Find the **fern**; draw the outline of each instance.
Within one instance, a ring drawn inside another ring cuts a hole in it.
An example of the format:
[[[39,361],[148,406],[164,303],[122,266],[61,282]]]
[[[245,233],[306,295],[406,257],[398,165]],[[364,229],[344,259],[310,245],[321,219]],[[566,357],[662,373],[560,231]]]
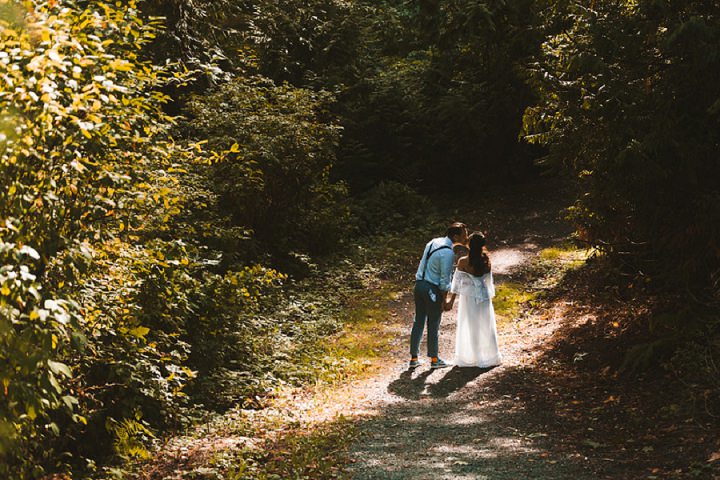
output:
[[[126,418],[119,422],[109,418],[106,427],[115,438],[113,443],[116,454],[122,458],[127,459],[141,459],[145,460],[150,458],[150,453],[146,447],[150,440],[155,438],[154,434],[143,424],[138,415],[137,419]]]

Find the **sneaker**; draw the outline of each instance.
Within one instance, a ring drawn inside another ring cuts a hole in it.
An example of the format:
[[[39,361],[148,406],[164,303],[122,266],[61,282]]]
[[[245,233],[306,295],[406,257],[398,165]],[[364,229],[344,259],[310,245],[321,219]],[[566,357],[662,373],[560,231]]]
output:
[[[413,368],[418,367],[422,363],[420,360],[416,359],[411,359],[408,364],[409,368]]]
[[[450,366],[450,364],[445,362],[444,360],[438,358],[438,360],[433,362],[431,362],[431,367],[432,369],[445,368]]]

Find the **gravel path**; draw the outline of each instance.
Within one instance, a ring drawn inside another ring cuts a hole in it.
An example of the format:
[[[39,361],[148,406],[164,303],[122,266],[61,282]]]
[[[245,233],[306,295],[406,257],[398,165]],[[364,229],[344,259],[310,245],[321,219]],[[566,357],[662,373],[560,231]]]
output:
[[[413,315],[412,298],[408,295],[402,299],[397,311],[406,321],[398,330],[395,353],[388,361],[385,375],[375,379],[352,393],[362,406],[364,416],[360,424],[361,435],[351,449],[353,479],[373,479],[452,480],[469,479],[506,480],[531,479],[596,479],[589,469],[588,459],[579,455],[572,457],[560,456],[549,448],[552,442],[563,441],[547,434],[542,427],[554,423],[550,412],[528,408],[533,402],[520,402],[521,389],[515,389],[532,370],[533,363],[553,334],[563,323],[563,315],[544,314],[542,318],[529,316],[499,324],[499,340],[504,359],[504,364],[493,369],[451,368],[431,371],[427,362],[415,370],[407,370],[407,343]],[[558,241],[552,234],[562,230],[554,212],[528,212],[515,218],[514,237],[523,239],[491,250],[496,285],[511,280],[515,273],[534,258],[541,248]],[[441,357],[452,358],[455,330],[455,310],[444,314],[441,326]],[[565,238],[564,230],[558,237]]]

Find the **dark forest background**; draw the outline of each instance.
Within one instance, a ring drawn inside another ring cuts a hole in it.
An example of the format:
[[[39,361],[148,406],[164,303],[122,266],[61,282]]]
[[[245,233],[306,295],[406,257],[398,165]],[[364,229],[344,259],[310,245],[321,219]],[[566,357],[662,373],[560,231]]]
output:
[[[326,335],[333,328],[298,321],[312,314],[287,298],[293,284],[309,276],[315,265],[363,237],[404,231],[422,221],[440,194],[482,195],[486,188],[552,176],[576,198],[567,213],[577,241],[596,248],[610,274],[636,281],[680,304],[668,334],[681,339],[691,323],[702,364],[718,348],[720,275],[720,4],[705,1],[425,0],[155,0],[123,2],[38,0],[0,3],[0,258],[0,381],[0,474],[14,478],[37,478],[55,471],[89,471],[107,459],[141,457],[152,437],[191,424],[199,409],[220,411],[238,403],[250,405],[279,380],[303,382],[296,358],[277,347],[295,338]]]

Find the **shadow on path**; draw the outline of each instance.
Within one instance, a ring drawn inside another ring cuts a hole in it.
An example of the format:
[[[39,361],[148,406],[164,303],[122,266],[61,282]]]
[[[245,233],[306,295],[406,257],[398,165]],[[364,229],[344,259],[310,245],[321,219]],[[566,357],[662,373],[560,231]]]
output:
[[[398,378],[394,380],[389,384],[387,389],[389,393],[403,398],[409,400],[418,400],[422,398],[444,398],[461,389],[466,385],[477,378],[484,373],[489,372],[492,368],[466,368],[454,367],[449,370],[445,370],[445,374],[439,381],[432,383],[427,382],[430,376],[434,371],[430,369],[424,370],[417,374],[418,369],[410,369],[402,371]]]
[[[413,376],[416,371],[415,369],[408,369],[401,372],[399,377],[388,385],[388,392],[408,400],[419,400],[426,387],[426,381],[432,372],[432,370],[426,370],[414,377]]]
[[[466,385],[477,378],[481,375],[493,369],[491,368],[471,368],[467,367],[463,368],[457,367],[453,367],[436,383],[430,385],[427,390],[431,398],[442,398],[447,397],[451,394],[461,389]]]
[[[553,444],[559,438],[551,435],[550,425],[557,421],[555,409],[540,396],[537,402],[517,398],[518,386],[527,383],[540,388],[543,384],[525,369],[507,365],[504,369],[456,368],[440,372],[429,370],[418,372],[404,371],[388,387],[389,392],[401,398],[385,403],[376,414],[362,422],[362,441],[355,444],[352,452],[355,462],[352,467],[352,479],[357,480],[596,480],[602,478],[586,470],[582,458],[553,454]]]

